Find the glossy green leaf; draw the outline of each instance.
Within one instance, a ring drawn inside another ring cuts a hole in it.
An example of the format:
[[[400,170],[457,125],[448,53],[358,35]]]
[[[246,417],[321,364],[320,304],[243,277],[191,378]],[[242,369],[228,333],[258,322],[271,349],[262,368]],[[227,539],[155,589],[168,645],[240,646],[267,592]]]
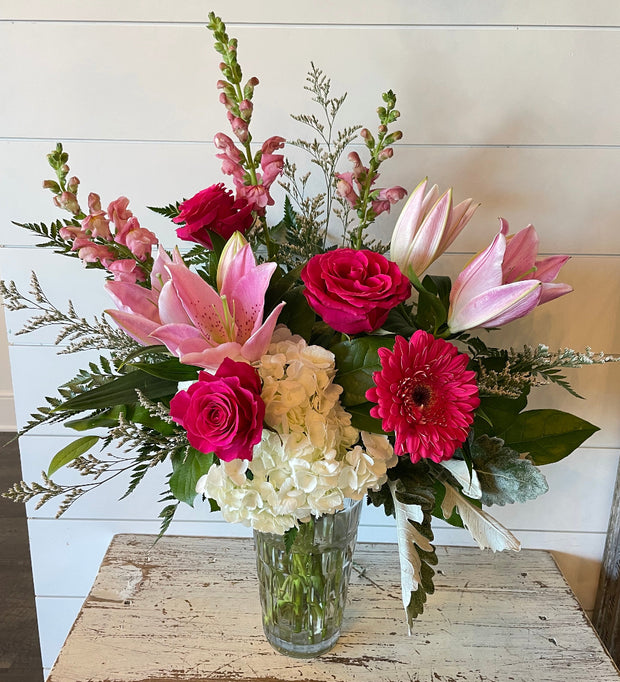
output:
[[[192,506],[196,497],[196,485],[201,476],[207,473],[214,460],[214,455],[200,452],[193,448],[189,448],[187,454],[181,461],[173,462],[173,466],[174,470],[169,480],[170,489],[175,498]]]
[[[341,342],[329,348],[336,357],[337,374],[334,381],[343,387],[341,402],[347,408],[368,402],[365,395],[368,389],[374,386],[373,373],[382,369],[378,353],[379,348],[386,347],[392,351],[394,344],[394,337],[388,336],[367,336]]]
[[[57,452],[50,463],[47,474],[48,476],[52,476],[56,471],[85,453],[89,450],[99,441],[99,436],[90,436],[82,437],[72,442]]]
[[[551,409],[542,409],[522,412],[504,432],[502,438],[506,445],[521,453],[528,453],[533,462],[538,465],[548,464],[559,461],[571,453],[599,429],[590,423],[571,414]]]
[[[347,411],[351,414],[351,424],[356,428],[363,431],[385,435],[381,425],[382,424],[381,420],[370,416],[370,409],[373,407],[374,403],[367,402],[363,404],[347,407]]]

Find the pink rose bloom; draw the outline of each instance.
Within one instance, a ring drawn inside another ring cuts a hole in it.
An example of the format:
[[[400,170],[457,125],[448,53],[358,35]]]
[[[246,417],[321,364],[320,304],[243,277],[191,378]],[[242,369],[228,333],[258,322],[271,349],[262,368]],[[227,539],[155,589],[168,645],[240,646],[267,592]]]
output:
[[[220,460],[229,461],[236,459],[252,460],[253,446],[261,440],[265,410],[265,405],[261,397],[261,382],[257,371],[248,364],[236,362],[226,357],[214,375],[201,371],[198,380],[185,391],[179,391],[170,402],[170,414],[172,419],[187,431],[188,440],[194,448],[204,453],[214,453]]]
[[[411,293],[411,284],[395,263],[388,260],[382,255],[372,251],[342,248],[312,257],[302,271],[301,277],[305,285],[304,294],[311,308],[321,316],[334,330],[350,334],[375,331],[385,322],[390,310],[408,298]]]
[[[173,219],[175,223],[186,223],[183,227],[176,229],[177,235],[180,239],[196,242],[212,250],[213,246],[207,231],[213,232],[228,240],[236,230],[243,233],[252,225],[253,219],[252,212],[252,205],[241,199],[235,200],[231,191],[226,189],[223,183],[219,183],[201,191],[180,205],[180,215]]]

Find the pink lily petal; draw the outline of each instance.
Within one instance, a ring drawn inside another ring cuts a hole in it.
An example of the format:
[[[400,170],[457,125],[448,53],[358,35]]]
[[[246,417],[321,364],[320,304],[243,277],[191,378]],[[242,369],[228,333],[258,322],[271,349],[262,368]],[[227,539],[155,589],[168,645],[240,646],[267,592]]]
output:
[[[192,272],[184,265],[173,264],[168,267],[175,290],[187,314],[191,321],[205,337],[210,337],[222,341],[226,340],[226,331],[224,325],[225,316],[222,301],[218,293],[197,274]]]
[[[436,256],[443,238],[449,218],[452,201],[452,193],[449,189],[434,205],[423,221],[413,239],[408,252],[408,269],[412,268],[415,273],[421,273],[427,269]]]
[[[166,269],[166,265],[170,264],[173,262],[160,244],[159,246],[157,255],[154,261],[151,273],[151,288],[155,291],[160,291],[163,285],[169,278],[169,274]]]
[[[163,286],[160,293],[158,301],[159,315],[162,324],[174,324],[178,323],[185,324],[191,324],[191,321],[184,308],[177,294],[176,290],[172,281],[169,279]]]
[[[538,280],[527,280],[494,287],[471,299],[450,318],[450,330],[455,333],[467,329],[478,327],[497,327],[524,316],[533,310],[538,304],[541,296],[542,286]]]
[[[159,323],[133,313],[110,309],[105,311],[116,323],[122,329],[130,336],[139,343],[146,346],[155,345],[153,340],[151,334],[159,325]]]
[[[405,204],[398,218],[392,235],[390,253],[390,259],[397,263],[405,262],[409,250],[409,246],[412,242],[419,225],[419,216],[422,215],[422,207],[424,200],[424,193],[428,182],[426,177],[414,190]]]
[[[539,238],[532,224],[507,239],[507,244],[503,266],[503,279],[504,283],[508,283],[513,282],[525,275],[531,277],[538,250]],[[502,219],[502,227],[508,228],[508,223]]]
[[[246,361],[242,354],[242,348],[241,344],[234,342],[227,342],[212,348],[206,348],[194,351],[189,350],[181,356],[181,362],[203,368],[213,373],[219,368],[224,359],[229,358],[236,361]]]
[[[285,304],[284,302],[277,305],[265,321],[252,335],[243,345],[241,352],[244,358],[250,362],[258,361],[265,353],[271,341],[277,321],[277,319]]]
[[[151,337],[161,342],[176,356],[180,358],[182,354],[182,347],[188,348],[187,343],[192,350],[196,350],[204,348],[207,344],[206,340],[194,326],[186,324],[168,324],[157,327],[151,331]]]
[[[567,284],[559,283],[550,283],[542,282],[542,292],[539,305],[548,302],[573,291],[573,287]]]
[[[259,329],[262,323],[264,304],[264,298],[272,275],[276,267],[275,263],[270,262],[262,264],[247,273],[236,283],[231,297],[235,304],[234,310],[235,322],[237,329],[237,339],[242,342],[247,341],[252,334]]]
[[[158,317],[156,299],[152,292],[134,283],[119,281],[109,281],[104,284],[104,287],[111,297],[119,310],[136,315],[141,316],[153,321],[158,321]]]
[[[569,260],[570,256],[562,255],[557,255],[544,258],[535,262],[536,271],[535,272],[535,277],[543,282],[551,282],[556,279],[562,266]]]
[[[502,263],[506,246],[506,240],[501,231],[496,236],[490,246],[471,261],[459,275],[452,288],[450,295],[450,312],[460,310],[464,307],[464,303],[460,300],[462,296],[472,300],[486,291],[500,286],[502,282]]]
[[[442,253],[452,244],[464,228],[468,223],[480,204],[474,204],[473,199],[468,199],[461,202],[457,205],[453,206],[449,223],[446,229],[441,243],[439,249]]]
[[[234,296],[233,292],[236,286],[244,276],[257,267],[255,259],[250,245],[246,243],[238,252],[227,267],[222,267],[221,285],[219,287],[220,294],[229,298]]]

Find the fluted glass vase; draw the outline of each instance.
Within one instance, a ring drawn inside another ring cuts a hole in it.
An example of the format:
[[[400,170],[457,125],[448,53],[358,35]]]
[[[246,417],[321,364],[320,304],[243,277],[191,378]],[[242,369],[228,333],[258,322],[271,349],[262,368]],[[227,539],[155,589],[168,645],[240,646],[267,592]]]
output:
[[[343,510],[316,518],[301,524],[293,545],[287,551],[283,536],[254,531],[258,577],[264,632],[269,642],[279,652],[297,658],[310,658],[318,656],[332,648],[339,638],[352,564],[362,502],[347,500]]]

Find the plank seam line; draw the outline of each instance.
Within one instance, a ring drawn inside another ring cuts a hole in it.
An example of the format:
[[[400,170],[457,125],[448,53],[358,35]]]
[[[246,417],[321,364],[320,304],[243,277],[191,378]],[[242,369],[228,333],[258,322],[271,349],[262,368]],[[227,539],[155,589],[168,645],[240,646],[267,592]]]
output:
[[[273,29],[283,28],[290,29],[305,29],[336,30],[349,29],[372,30],[460,30],[511,31],[515,30],[540,31],[617,31],[620,26],[612,24],[538,24],[516,23],[403,23],[321,22],[259,22],[227,21],[227,28],[232,29],[240,28]],[[168,20],[156,20],[66,19],[32,18],[1,18],[0,24],[28,24],[105,26],[178,27],[205,27],[208,20],[206,16],[203,20],[172,21]]]
[[[579,150],[620,150],[620,144],[589,144],[585,143],[571,144],[548,143],[420,143],[399,141],[394,144],[395,148],[428,149],[524,149]],[[212,147],[214,143],[210,140],[192,139],[122,138],[100,138],[57,136],[17,136],[0,136],[0,143],[23,142],[43,142],[54,144],[60,139],[66,144],[150,144],[173,145],[203,145]],[[349,146],[365,148],[364,142],[354,142]],[[257,140],[255,146],[260,145]]]

